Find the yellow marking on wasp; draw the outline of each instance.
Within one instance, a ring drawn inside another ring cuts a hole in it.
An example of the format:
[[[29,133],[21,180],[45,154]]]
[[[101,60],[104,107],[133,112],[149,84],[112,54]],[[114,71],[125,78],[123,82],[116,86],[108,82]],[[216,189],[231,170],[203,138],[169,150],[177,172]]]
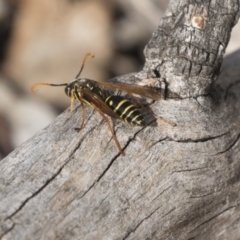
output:
[[[128,110],[132,107],[134,107],[134,105],[128,105],[130,106],[126,107],[122,114],[121,113],[120,117],[121,119],[123,115],[128,112]],[[128,113],[127,118],[129,115]],[[135,110],[136,110],[136,109],[135,108]],[[133,109],[133,111],[134,111],[134,110]],[[132,111],[131,110],[131,112],[132,112]]]
[[[140,115],[141,117],[141,114],[140,114],[136,116],[132,119],[131,123],[132,122],[133,123]],[[139,122],[138,120],[137,122]]]
[[[91,90],[93,89],[93,85],[92,87],[89,83],[87,83],[87,87]]]
[[[117,110],[126,102],[128,102],[128,100],[124,99],[126,100],[123,100],[118,104],[114,110],[115,114]]]
[[[106,98],[105,103],[109,102],[108,101],[111,97],[112,96],[110,96]],[[109,103],[110,107],[111,106],[113,105],[113,101],[110,100]]]
[[[130,115],[131,117],[132,113],[134,113],[134,112],[139,110],[135,108],[134,110],[130,111],[130,113],[126,116],[126,120]]]

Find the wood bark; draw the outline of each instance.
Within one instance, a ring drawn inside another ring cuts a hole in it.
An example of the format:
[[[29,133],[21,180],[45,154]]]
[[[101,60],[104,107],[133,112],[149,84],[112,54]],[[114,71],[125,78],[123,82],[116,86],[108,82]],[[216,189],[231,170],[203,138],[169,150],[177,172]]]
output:
[[[127,156],[120,155],[116,148],[106,125],[99,115],[91,109],[87,110],[87,123],[79,134],[73,129],[81,123],[81,106],[75,107],[73,115],[65,111],[49,126],[41,131],[0,162],[0,239],[240,239],[240,118],[239,77],[240,55],[239,51],[226,58],[221,71],[221,66],[224,52],[229,40],[232,27],[238,21],[239,1],[182,0],[178,1],[172,0],[164,16],[145,49],[146,64],[141,72],[115,78],[119,81],[137,83],[147,79],[155,79],[158,85],[165,82],[168,87],[168,94],[166,99],[154,103],[151,107],[155,114],[175,122],[177,126],[173,127],[160,121],[154,126],[142,127],[133,127],[121,121],[114,121],[116,135]]]

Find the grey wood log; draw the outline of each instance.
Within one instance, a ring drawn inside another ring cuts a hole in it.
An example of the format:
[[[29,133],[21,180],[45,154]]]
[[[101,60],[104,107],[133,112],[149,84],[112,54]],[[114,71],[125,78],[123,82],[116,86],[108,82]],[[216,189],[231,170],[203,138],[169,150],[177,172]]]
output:
[[[133,127],[121,121],[114,121],[117,137],[127,156],[120,155],[102,118],[90,108],[87,112],[87,123],[79,134],[73,129],[81,123],[81,108],[76,106],[72,115],[65,111],[53,123],[26,142],[0,162],[0,239],[232,239],[240,239],[240,97],[240,55],[239,51],[226,58],[221,72],[220,70],[224,52],[230,37],[231,29],[238,20],[239,8],[239,0],[228,1],[172,0],[162,20],[145,49],[146,64],[140,73],[123,76],[115,79],[121,81],[138,83],[154,77],[158,80],[156,84],[166,82],[168,86],[168,97],[151,105],[151,109],[158,115],[174,122],[178,125],[174,127],[160,121],[154,126],[142,127]]]

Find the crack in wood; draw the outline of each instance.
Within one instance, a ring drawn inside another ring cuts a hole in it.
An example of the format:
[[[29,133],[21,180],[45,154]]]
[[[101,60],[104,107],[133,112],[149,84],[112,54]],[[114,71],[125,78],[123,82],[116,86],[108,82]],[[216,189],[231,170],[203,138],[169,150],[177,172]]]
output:
[[[99,177],[97,180],[98,183],[110,168],[115,161],[120,155],[120,153],[118,153],[110,162],[106,168],[103,172]],[[123,151],[127,148],[129,144],[133,141],[140,132],[143,131],[144,128],[142,128],[134,134],[133,137],[128,140],[123,148]]]
[[[205,52],[209,55],[210,54],[215,55],[217,54],[213,51],[210,51],[210,49],[208,49],[201,47],[200,46],[193,43],[190,43],[183,40],[177,39],[177,41],[175,45],[168,45],[168,47],[175,46],[186,46],[188,48],[194,47],[200,51]],[[172,35],[172,31],[165,31],[168,30],[164,28],[159,26],[158,31],[157,29],[157,34],[160,35],[161,35],[160,32],[163,32],[168,38],[172,38],[172,39],[176,38]],[[199,65],[206,66],[210,66],[214,67],[215,65],[213,64],[209,65],[205,65],[201,64]],[[189,26],[185,25],[184,26],[184,27],[189,28]],[[195,62],[193,60],[189,58],[191,62]],[[180,56],[180,54],[178,55],[176,55],[176,57]],[[185,55],[183,56],[186,58],[188,58]],[[174,30],[173,28],[172,30]],[[216,57],[215,58],[216,60]]]
[[[59,170],[48,179],[45,182],[41,187],[30,196],[23,201],[20,205],[14,212],[4,219],[5,221],[12,218],[15,215],[20,211],[23,209],[23,208],[28,202],[29,201],[36,196],[44,189],[60,174],[63,169],[71,160],[71,158],[77,150],[81,145],[84,140],[84,136],[81,141],[77,143],[76,147],[74,147],[74,148],[69,155],[69,156],[62,166],[58,169]],[[87,135],[95,129],[97,125],[96,125],[88,131],[85,135]]]
[[[204,169],[207,169],[207,167],[202,167],[200,168],[187,169],[177,170],[172,172],[171,175],[175,173],[187,172],[196,171]]]
[[[12,218],[15,215],[20,211],[23,209],[23,208],[28,202],[30,200],[36,196],[52,182],[60,173],[65,165],[65,164],[61,167],[60,167],[58,171],[47,180],[46,181],[42,186],[29,197],[25,199],[17,209],[10,215],[4,219],[5,221]],[[66,164],[68,162],[67,160]]]
[[[201,197],[209,196],[215,193],[214,191],[203,195],[193,195],[189,197],[192,198],[194,199],[195,198],[203,198]]]
[[[160,139],[152,144],[152,145],[149,146],[149,150],[150,149],[155,146],[155,145],[168,139],[169,138],[165,137],[161,139]]]
[[[230,143],[230,146],[224,150],[213,155],[214,156],[222,154],[228,151],[234,147],[237,143],[240,138],[240,134],[239,133],[237,137],[232,143],[231,145]]]
[[[221,138],[221,137],[226,135],[230,133],[231,132],[226,132],[219,135],[213,136],[212,137],[210,136],[197,139],[193,139],[189,138],[185,139],[179,139],[179,140],[172,138],[168,138],[164,141],[170,141],[182,143],[192,143],[205,142],[217,139],[217,138]]]
[[[148,219],[159,209],[160,209],[161,206],[158,207],[152,212],[147,216],[140,221],[134,228],[127,232],[127,233],[122,239],[122,240],[126,240],[130,235],[130,234],[135,232],[141,225],[144,221]]]
[[[161,142],[166,141],[170,142],[187,143],[192,143],[205,142],[219,138],[226,135],[230,133],[231,132],[226,132],[224,133],[216,136],[210,137],[208,137],[196,139],[189,139],[191,138],[178,140],[176,139],[167,137],[160,139],[152,144],[149,148],[151,148],[155,145]]]
[[[152,218],[150,217],[162,207],[160,206],[158,207],[152,212],[147,216],[140,221],[132,230],[128,231],[126,235],[122,238],[122,240],[126,240],[130,235],[130,234],[135,232],[142,224],[145,221],[150,218]],[[175,206],[173,209],[169,209],[171,210],[164,215],[163,216],[162,218],[166,217],[168,215],[175,210]]]
[[[165,189],[160,193],[153,199],[152,199],[150,203],[154,202],[154,201],[162,195],[165,193],[163,192],[165,192],[173,186],[174,185],[171,185]]]
[[[1,235],[0,236],[0,240],[4,238],[3,237],[7,235],[10,231],[12,231],[16,224],[16,223],[13,222],[13,225]]]
[[[179,96],[173,97],[167,97],[167,99],[176,100],[191,100],[189,99],[197,100],[197,98],[202,97],[207,98],[205,97],[209,97],[210,99],[211,95],[207,93],[203,94],[201,94],[193,96],[189,96],[183,97]],[[198,102],[197,103],[203,108]]]
[[[205,142],[209,141],[214,140],[221,137],[226,135],[230,133],[231,132],[227,132],[223,133],[219,135],[211,137],[208,137],[196,139],[189,139],[191,138],[178,140],[177,139],[166,137],[160,139],[153,143],[149,148],[150,149],[157,144],[164,141],[169,142],[186,143],[192,143]],[[186,171],[188,171],[187,169]]]
[[[230,210],[231,209],[236,207],[236,205],[232,206],[231,206],[218,213],[210,218],[203,222],[199,225],[189,232],[190,233],[194,232],[196,230],[202,226],[208,223],[222,214]]]
[[[107,166],[99,176],[91,185],[83,194],[80,198],[82,198],[93,188],[95,184],[99,182],[110,168],[112,165],[121,154],[122,153],[118,153],[115,157],[114,156]],[[122,147],[123,151],[124,151],[131,142],[132,141],[136,138],[137,134],[143,130],[145,128],[143,128],[141,129],[135,133],[133,137],[127,141],[127,142],[123,148]]]
[[[187,56],[182,54],[179,54],[175,57],[178,58],[183,59],[192,63],[197,64],[195,65],[200,65],[202,67],[214,67],[215,65],[215,63],[212,64],[208,63],[210,64],[204,64],[203,61],[196,61],[196,58],[195,60],[190,58],[190,57]],[[197,47],[192,44],[190,44],[190,45],[186,47],[190,48],[193,46],[196,48],[199,48]],[[185,46],[186,46],[186,42],[184,42]],[[206,60],[204,61],[207,63]],[[189,71],[190,73],[191,68]],[[209,54],[208,51],[207,53]],[[178,44],[177,46],[179,46]]]

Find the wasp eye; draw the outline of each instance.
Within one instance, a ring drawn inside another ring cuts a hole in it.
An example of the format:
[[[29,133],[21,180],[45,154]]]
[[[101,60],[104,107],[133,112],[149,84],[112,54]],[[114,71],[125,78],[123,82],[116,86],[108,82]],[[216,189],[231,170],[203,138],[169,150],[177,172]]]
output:
[[[71,88],[70,87],[66,87],[65,90],[65,94],[70,97],[71,97]]]

